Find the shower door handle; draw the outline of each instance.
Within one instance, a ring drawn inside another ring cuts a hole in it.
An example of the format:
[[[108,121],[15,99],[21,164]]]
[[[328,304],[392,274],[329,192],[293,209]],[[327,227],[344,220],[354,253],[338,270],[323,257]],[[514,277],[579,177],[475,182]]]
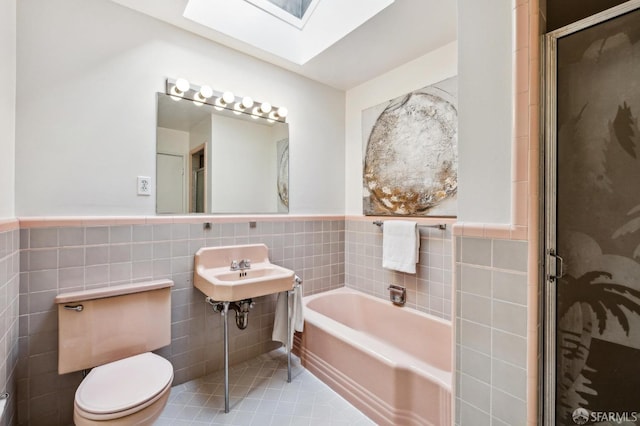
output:
[[[549,281],[556,281],[564,276],[564,259],[556,253],[554,249],[550,249],[548,253],[550,258],[555,259],[555,271],[549,273],[548,278]]]

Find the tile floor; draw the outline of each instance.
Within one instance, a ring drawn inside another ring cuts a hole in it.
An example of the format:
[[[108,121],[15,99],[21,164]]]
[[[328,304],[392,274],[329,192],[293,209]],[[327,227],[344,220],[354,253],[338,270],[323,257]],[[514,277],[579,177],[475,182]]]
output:
[[[234,366],[230,369],[230,413],[224,413],[224,375],[222,371],[173,387],[168,403],[155,425],[256,425],[260,426],[277,425],[376,425],[371,420],[301,366],[297,357],[292,356],[292,383],[286,383],[287,371],[286,353],[283,349],[278,349],[241,364]]]

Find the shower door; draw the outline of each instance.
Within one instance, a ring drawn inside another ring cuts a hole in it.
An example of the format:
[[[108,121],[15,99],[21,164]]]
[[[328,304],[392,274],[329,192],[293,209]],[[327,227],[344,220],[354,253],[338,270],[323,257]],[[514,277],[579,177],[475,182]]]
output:
[[[545,282],[544,417],[546,425],[602,424],[640,424],[640,122],[640,1],[634,0],[546,35],[545,188]]]

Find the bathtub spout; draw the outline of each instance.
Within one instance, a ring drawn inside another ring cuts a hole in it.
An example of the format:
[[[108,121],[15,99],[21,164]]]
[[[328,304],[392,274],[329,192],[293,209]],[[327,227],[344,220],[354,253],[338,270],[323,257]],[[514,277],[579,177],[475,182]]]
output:
[[[391,302],[395,305],[399,306],[403,306],[406,302],[406,288],[399,286],[395,285],[391,285],[387,288],[390,292],[389,296]]]

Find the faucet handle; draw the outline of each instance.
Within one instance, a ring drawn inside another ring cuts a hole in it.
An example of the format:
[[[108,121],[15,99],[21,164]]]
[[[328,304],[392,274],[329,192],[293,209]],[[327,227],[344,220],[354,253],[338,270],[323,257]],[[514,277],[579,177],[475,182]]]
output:
[[[247,258],[248,259],[244,259],[243,262],[246,269],[247,267],[247,269],[251,267],[251,260]]]
[[[238,261],[236,260],[232,260],[231,262],[230,269],[233,270],[237,270],[239,268]]]

